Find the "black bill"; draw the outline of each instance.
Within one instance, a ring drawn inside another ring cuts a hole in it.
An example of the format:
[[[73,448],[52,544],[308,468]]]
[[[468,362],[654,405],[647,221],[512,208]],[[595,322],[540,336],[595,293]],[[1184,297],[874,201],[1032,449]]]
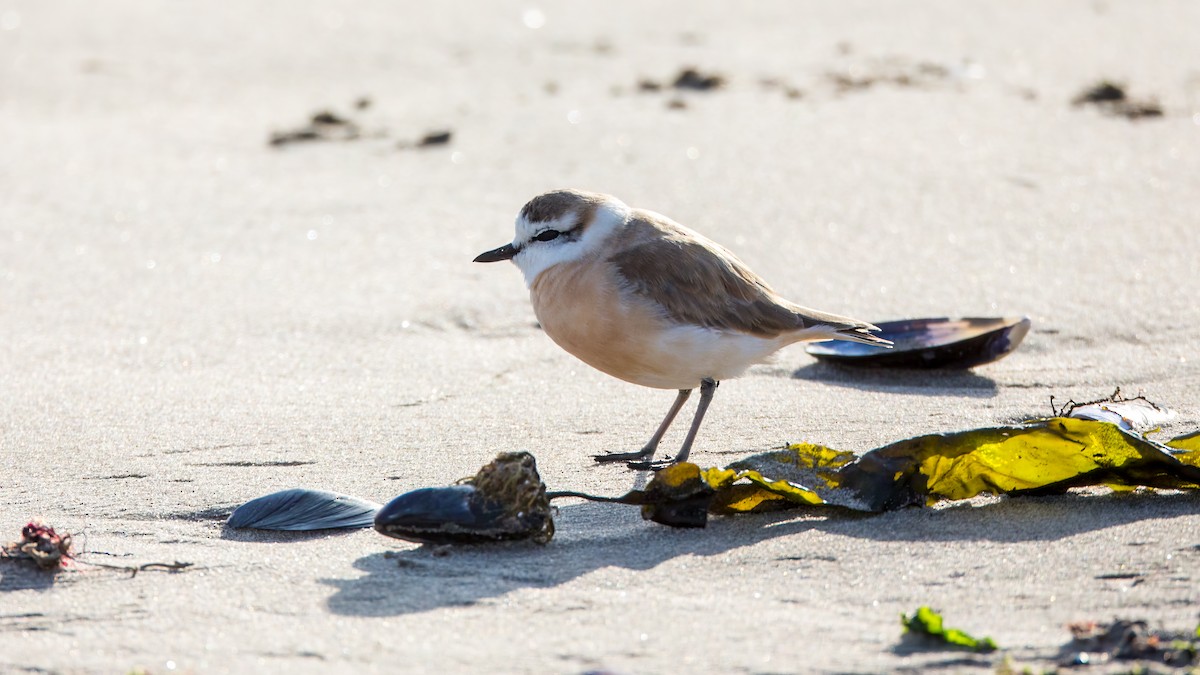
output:
[[[512,259],[519,251],[511,243],[483,253],[474,258],[474,262],[480,263],[495,262]]]

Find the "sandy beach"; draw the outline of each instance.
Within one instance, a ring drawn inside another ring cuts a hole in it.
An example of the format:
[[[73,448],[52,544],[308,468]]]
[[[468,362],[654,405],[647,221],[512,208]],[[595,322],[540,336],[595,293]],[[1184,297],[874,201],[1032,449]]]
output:
[[[1200,622],[1200,494],[1090,491],[1026,499],[989,498],[869,516],[814,510],[713,519],[705,530],[676,530],[643,521],[635,508],[561,501],[553,542],[431,549],[365,531],[295,534],[225,530],[222,522],[239,503],[286,487],[322,488],[380,501],[471,475],[500,451],[531,451],[549,488],[617,495],[645,481],[645,474],[592,462],[591,455],[640,448],[674,395],[623,383],[579,363],[539,331],[518,269],[470,263],[474,255],[512,240],[514,215],[533,195],[562,186],[598,191],[667,215],[726,245],[791,301],[873,322],[919,316],[1029,316],[1034,328],[1009,358],[966,372],[857,372],[817,362],[798,345],[720,387],[691,458],[706,467],[801,440],[860,453],[914,435],[998,425],[1050,414],[1050,401],[1140,393],[1177,411],[1163,438],[1200,428],[1200,39],[1200,3],[1177,1],[862,2],[440,3],[46,3],[0,0],[0,544],[35,517],[73,535],[79,563],[54,575],[0,560],[0,672],[103,673],[395,672],[616,673],[992,673],[1006,658],[1019,668],[1051,668],[1073,622],[1132,618],[1183,632]],[[994,638],[1002,652],[911,651],[902,644],[899,616],[924,604],[940,609],[950,625]],[[1121,84],[1132,101],[1162,114],[1141,117],[1071,100],[1103,80]],[[187,570],[129,573],[88,564],[191,563]],[[672,86],[687,67],[720,80],[708,90]],[[678,448],[685,425],[678,424],[662,447]]]

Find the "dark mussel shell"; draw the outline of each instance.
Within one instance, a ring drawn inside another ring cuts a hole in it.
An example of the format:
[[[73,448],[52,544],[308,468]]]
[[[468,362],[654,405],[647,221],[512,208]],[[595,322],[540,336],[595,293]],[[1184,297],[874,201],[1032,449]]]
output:
[[[890,349],[861,343],[844,341],[828,341],[810,344],[807,348],[808,353],[819,359],[839,364],[880,368],[940,369],[965,369],[996,361],[1014,351],[1029,331],[1032,322],[1026,317],[1000,318],[923,318],[879,323],[878,336],[892,341],[895,345]]]
[[[474,477],[460,484],[446,487],[417,489],[399,496],[387,504],[375,515],[374,526],[377,531],[387,536],[420,543],[443,544],[481,543],[508,540],[530,539],[545,544],[553,536],[554,528],[551,510],[544,485],[541,481],[532,455],[522,452],[501,454]]]

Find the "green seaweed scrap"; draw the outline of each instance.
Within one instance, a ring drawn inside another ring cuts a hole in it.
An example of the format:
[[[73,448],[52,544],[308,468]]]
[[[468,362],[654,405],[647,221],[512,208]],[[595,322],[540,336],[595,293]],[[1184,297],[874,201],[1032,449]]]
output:
[[[983,653],[994,652],[999,648],[991,637],[976,638],[959,629],[944,627],[943,616],[927,606],[921,606],[911,616],[902,614],[901,620],[905,633],[925,637],[954,648],[960,648]]]

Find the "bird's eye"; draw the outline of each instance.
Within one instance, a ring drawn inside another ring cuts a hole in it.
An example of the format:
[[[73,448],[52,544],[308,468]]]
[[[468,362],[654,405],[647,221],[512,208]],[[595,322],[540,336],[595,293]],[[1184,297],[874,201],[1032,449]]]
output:
[[[538,234],[533,238],[538,241],[545,242],[550,241],[560,236],[561,232],[551,229],[550,230],[546,230]]]

